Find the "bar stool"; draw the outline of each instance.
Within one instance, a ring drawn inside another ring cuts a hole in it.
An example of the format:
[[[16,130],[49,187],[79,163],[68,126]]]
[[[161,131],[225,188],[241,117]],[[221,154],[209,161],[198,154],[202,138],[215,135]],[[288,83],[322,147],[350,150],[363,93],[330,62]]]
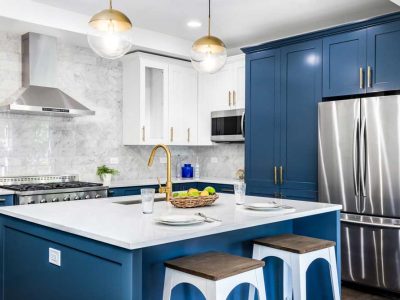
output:
[[[283,273],[283,300],[291,300],[293,291],[294,300],[306,300],[306,272],[310,264],[315,260],[321,258],[326,260],[329,264],[333,296],[335,300],[340,300],[336,259],[334,247],[336,243],[332,241],[324,240],[291,234],[282,235],[258,239],[254,241],[253,258],[259,260],[273,256],[282,259],[284,264]],[[250,286],[249,296],[249,300],[254,300],[255,290]]]
[[[207,300],[225,300],[234,287],[242,283],[250,283],[250,286],[254,287],[253,292],[257,289],[260,300],[266,300],[266,296],[263,270],[264,262],[259,260],[237,256],[219,252],[207,252],[207,253],[179,258],[165,262],[166,269],[163,296],[163,300],[170,300],[172,291],[175,286],[181,283],[188,283],[193,285],[200,290]]]

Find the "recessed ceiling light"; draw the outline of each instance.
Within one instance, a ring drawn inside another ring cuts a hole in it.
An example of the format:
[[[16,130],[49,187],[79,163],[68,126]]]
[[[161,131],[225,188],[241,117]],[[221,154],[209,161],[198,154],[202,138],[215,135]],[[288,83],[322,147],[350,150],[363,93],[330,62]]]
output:
[[[202,26],[202,23],[200,21],[192,20],[193,21],[189,21],[187,24],[188,27],[193,28],[198,28]]]

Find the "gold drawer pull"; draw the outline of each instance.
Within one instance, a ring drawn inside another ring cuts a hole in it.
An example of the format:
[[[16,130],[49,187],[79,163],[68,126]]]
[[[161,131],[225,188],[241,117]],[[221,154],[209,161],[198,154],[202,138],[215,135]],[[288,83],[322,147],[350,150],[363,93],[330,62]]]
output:
[[[145,126],[143,126],[142,129],[142,141],[145,142]]]
[[[360,67],[359,71],[359,75],[360,89],[363,89],[364,85],[364,72],[362,67]]]
[[[277,185],[277,168],[278,167],[274,166],[274,184]]]
[[[280,182],[281,186],[283,183],[283,168],[284,167],[280,166]]]
[[[170,141],[173,142],[174,136],[174,129],[172,126],[170,129]]]

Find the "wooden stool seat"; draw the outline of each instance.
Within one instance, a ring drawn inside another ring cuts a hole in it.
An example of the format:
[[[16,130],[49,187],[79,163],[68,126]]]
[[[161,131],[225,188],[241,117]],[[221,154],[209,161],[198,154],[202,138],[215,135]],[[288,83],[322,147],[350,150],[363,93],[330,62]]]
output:
[[[202,254],[184,257],[164,262],[166,267],[196,276],[211,280],[216,281],[249,271],[261,268],[266,264],[262,261],[228,254],[219,252],[208,252]]]
[[[254,241],[255,244],[277,249],[299,254],[303,254],[335,246],[337,244],[333,241],[325,240],[292,234],[285,234],[276,236],[258,239]]]

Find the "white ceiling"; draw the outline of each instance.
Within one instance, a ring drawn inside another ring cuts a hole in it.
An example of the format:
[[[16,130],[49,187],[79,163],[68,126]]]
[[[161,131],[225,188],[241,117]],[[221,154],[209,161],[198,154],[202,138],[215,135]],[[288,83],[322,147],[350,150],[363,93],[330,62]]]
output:
[[[247,45],[251,45],[263,42],[332,26],[397,11],[399,11],[400,7],[388,0],[212,0],[213,27],[212,32],[224,40],[228,47],[232,49]],[[194,40],[206,33],[207,11],[208,0],[114,0],[114,8],[124,11],[132,19],[134,26],[160,32],[190,40]],[[91,15],[105,8],[108,4],[108,0],[36,0],[34,1],[85,14]],[[203,22],[203,28],[191,29],[186,26],[187,21],[195,19]]]

